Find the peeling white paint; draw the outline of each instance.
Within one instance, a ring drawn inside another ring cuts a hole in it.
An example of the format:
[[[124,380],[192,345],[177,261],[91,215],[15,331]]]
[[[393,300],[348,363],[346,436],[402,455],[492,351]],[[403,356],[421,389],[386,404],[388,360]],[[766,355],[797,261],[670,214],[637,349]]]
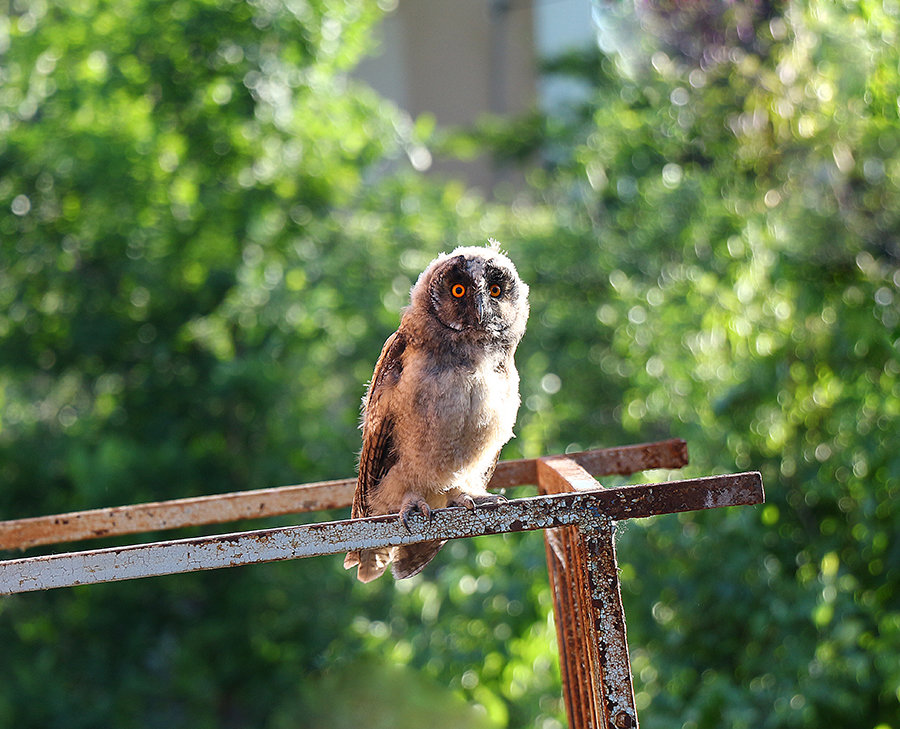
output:
[[[0,561],[0,595],[53,588],[187,572],[331,554],[375,547],[574,525],[587,533],[601,528],[608,520],[718,506],[761,502],[762,486],[758,473],[737,475],[516,499],[495,505],[486,505],[471,511],[461,508],[436,510],[430,523],[420,516],[412,521],[413,532],[407,531],[395,516],[391,515],[121,547]]]

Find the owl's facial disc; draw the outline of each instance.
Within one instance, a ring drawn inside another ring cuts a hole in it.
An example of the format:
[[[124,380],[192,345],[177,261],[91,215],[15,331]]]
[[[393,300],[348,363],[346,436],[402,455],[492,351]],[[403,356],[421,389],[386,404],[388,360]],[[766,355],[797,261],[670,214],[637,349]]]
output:
[[[507,329],[509,324],[504,316],[503,308],[510,306],[516,295],[514,278],[504,269],[483,258],[470,258],[460,255],[448,260],[435,274],[431,282],[430,292],[431,306],[435,317],[445,326],[456,331],[478,330],[495,335]]]

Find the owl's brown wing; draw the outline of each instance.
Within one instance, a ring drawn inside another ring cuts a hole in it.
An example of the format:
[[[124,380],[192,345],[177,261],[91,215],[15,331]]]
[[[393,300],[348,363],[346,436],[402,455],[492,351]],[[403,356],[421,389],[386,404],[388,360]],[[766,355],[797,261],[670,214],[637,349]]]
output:
[[[402,372],[402,355],[406,345],[406,336],[398,330],[386,340],[376,365],[365,400],[363,420],[363,441],[360,456],[357,485],[352,508],[352,518],[368,516],[368,495],[380,482],[397,460],[393,447],[393,420],[381,401],[386,390],[396,384]]]
[[[398,330],[387,339],[377,362],[364,402],[363,423],[363,440],[359,463],[357,484],[352,506],[351,518],[361,518],[369,515],[368,498],[397,460],[393,445],[393,422],[383,398],[387,390],[397,383],[402,372],[402,354],[406,347],[406,336]],[[343,566],[348,569],[359,565],[358,577],[362,581],[368,581],[382,574],[390,559],[391,549],[354,551],[347,554]]]

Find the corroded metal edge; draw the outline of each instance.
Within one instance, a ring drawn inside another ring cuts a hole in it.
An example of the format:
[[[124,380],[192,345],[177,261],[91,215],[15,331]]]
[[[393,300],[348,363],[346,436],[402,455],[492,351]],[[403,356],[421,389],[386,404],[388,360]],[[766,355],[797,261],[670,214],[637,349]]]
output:
[[[413,531],[407,531],[394,515],[322,523],[36,557],[0,562],[0,594],[4,594],[260,563],[441,539],[452,539],[496,533],[550,528],[571,525],[591,530],[603,520],[632,518],[669,512],[762,502],[762,480],[758,473],[750,473],[518,499],[495,505],[484,505],[473,511],[459,508],[436,510],[430,522],[417,515],[412,522]]]
[[[578,539],[581,567],[585,574],[586,608],[591,623],[589,633],[594,638],[590,642],[596,653],[596,659],[599,665],[599,683],[601,687],[596,714],[603,717],[598,726],[605,726],[611,729],[638,729],[638,721],[631,674],[624,610],[622,604],[614,540],[614,523],[610,519],[598,529],[578,531]]]
[[[0,522],[0,549],[24,549],[36,546],[202,525],[347,507],[351,504],[356,482],[354,478],[220,494],[19,519]],[[594,476],[631,473],[656,468],[679,468],[687,463],[687,450],[684,440],[674,439],[658,442],[594,450],[568,455]],[[537,459],[500,461],[489,486],[496,489],[537,483]]]

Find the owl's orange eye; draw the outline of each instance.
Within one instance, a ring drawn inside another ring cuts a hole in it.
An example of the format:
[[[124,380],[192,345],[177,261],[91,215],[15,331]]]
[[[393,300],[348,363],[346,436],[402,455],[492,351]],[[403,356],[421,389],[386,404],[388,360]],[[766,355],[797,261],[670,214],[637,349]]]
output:
[[[489,292],[491,296],[495,298],[499,297],[502,291],[500,285],[495,284],[490,287]]]
[[[451,294],[456,298],[460,298],[464,295],[466,291],[465,287],[461,284],[456,284],[451,287]]]

